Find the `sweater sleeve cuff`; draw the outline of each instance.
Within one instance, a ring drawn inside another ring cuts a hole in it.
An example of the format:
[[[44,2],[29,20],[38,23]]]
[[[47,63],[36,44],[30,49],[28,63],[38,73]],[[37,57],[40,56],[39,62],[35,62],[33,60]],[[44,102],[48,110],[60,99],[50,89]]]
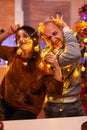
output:
[[[63,28],[63,32],[65,33],[66,32],[71,32],[72,30],[68,27],[70,26],[67,26]]]

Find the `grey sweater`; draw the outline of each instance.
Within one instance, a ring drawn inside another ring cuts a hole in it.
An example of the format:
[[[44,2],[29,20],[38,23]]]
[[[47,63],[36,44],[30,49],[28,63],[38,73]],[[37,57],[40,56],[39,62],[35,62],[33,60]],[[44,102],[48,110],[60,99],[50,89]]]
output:
[[[60,65],[62,69],[63,77],[63,96],[68,96],[78,94],[80,94],[81,87],[80,85],[81,83],[80,72],[81,74],[80,69],[79,62],[81,55],[81,53],[79,45],[77,42],[77,40],[74,36],[72,31],[68,26],[63,29],[63,30],[65,41],[65,47],[63,49],[59,50],[59,52],[57,54],[57,58]]]

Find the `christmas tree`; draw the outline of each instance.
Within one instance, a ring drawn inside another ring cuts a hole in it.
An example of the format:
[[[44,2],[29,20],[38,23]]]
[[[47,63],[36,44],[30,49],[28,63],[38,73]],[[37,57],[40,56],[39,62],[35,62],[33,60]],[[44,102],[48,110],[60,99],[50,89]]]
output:
[[[72,30],[73,30],[79,44],[81,51],[82,57],[80,61],[81,68],[82,74],[84,77],[85,78],[87,78],[87,4],[85,4],[80,8],[78,9],[78,13],[80,18],[79,19],[74,25],[72,28]]]

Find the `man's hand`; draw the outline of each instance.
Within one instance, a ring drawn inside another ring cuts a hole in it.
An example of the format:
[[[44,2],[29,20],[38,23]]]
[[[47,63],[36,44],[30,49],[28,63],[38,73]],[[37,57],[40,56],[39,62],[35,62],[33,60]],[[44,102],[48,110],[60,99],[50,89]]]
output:
[[[55,64],[57,59],[55,54],[54,54],[51,52],[47,54],[46,57],[46,61],[52,65],[54,68],[56,64]]]
[[[63,17],[63,15],[62,14],[58,12],[57,14],[56,12],[56,17],[51,16],[51,21],[53,21],[59,26],[63,28],[68,25],[64,22]]]
[[[62,81],[62,74],[61,69],[57,60],[57,59],[56,55],[51,52],[47,54],[46,57],[46,61],[51,64],[54,72],[54,78],[59,81]]]

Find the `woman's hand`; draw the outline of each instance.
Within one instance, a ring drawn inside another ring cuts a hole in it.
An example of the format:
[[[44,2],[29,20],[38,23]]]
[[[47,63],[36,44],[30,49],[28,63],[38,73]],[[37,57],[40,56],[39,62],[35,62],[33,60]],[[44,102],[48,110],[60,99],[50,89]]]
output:
[[[16,25],[14,25],[7,28],[0,36],[0,45],[3,41],[4,40],[8,37],[16,32],[19,27],[20,29],[20,25],[18,24]]]
[[[17,25],[13,25],[7,28],[6,31],[9,35],[14,34],[17,30],[18,28],[19,30],[20,26],[18,23]]]

